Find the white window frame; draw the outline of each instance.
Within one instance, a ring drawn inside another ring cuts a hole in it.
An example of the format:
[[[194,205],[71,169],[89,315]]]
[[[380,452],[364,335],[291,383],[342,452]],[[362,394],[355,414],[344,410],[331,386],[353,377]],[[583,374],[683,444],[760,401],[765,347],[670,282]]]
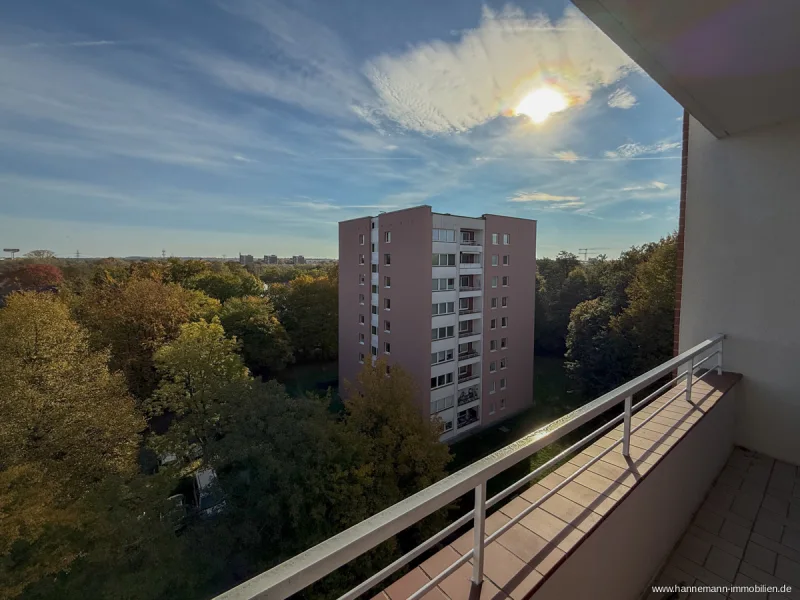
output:
[[[497,349],[497,340],[490,340],[490,352],[495,352]]]
[[[387,355],[391,354],[391,347],[390,342],[384,342],[384,354],[388,354]]]
[[[493,288],[497,288],[498,286],[498,276],[492,276],[491,281],[491,287]]]
[[[447,229],[434,228],[432,238],[434,242],[444,242],[455,243],[456,239],[455,230]],[[444,232],[444,234],[441,233]]]
[[[391,231],[385,231],[384,234],[384,242],[387,243],[391,243]]]
[[[364,284],[365,286],[365,278],[366,280],[365,274],[359,274],[359,285],[363,286]]]
[[[506,398],[501,398],[500,401],[500,409],[501,411],[505,409],[506,408],[505,399]]]
[[[497,369],[497,366],[496,361],[491,361],[489,365],[489,372],[491,373],[495,373]]]
[[[503,235],[503,245],[510,245],[510,234],[506,233],[504,234]]]
[[[491,260],[491,265],[496,267],[497,265],[498,267],[498,255],[492,255]]]
[[[509,266],[510,264],[510,255],[503,255],[503,266]]]
[[[363,314],[359,314],[359,324],[361,325],[365,325],[365,317]]]
[[[505,378],[501,378],[500,381],[500,389],[501,391],[506,389],[507,385],[507,379]]]
[[[432,256],[432,266],[441,266],[445,267],[452,266],[456,266],[456,255],[448,253],[433,253]],[[442,257],[445,257],[444,262],[442,262]],[[452,256],[452,264],[450,260]]]
[[[364,353],[359,353],[359,358],[358,360],[359,364],[364,364],[364,360],[365,356]]]
[[[504,337],[500,339],[500,349],[507,349],[508,347],[508,338]]]
[[[508,317],[504,317],[506,316],[502,317],[501,318],[501,328],[507,328],[508,324]]]
[[[359,303],[360,305],[364,305],[365,303],[365,295],[363,294],[359,294]]]
[[[359,265],[364,265],[365,263],[365,255],[363,254],[359,254]]]
[[[497,322],[496,318],[494,318],[490,320],[490,330],[496,330],[497,326]]]
[[[384,320],[384,332],[386,333],[390,333],[391,331],[391,324],[389,320]]]
[[[384,260],[383,265],[386,266],[391,266],[391,254],[389,253],[384,253]]]
[[[391,288],[391,277],[389,276],[384,276],[384,287],[387,288]]]
[[[498,245],[498,241],[499,235],[500,234],[494,233],[491,234],[492,238],[492,245]]]
[[[384,298],[384,310],[386,311],[390,311],[391,309],[391,299],[389,298]]]
[[[503,276],[502,279],[502,287],[508,287],[510,279],[509,276]]]
[[[494,394],[496,391],[496,383],[493,379],[490,383],[490,388],[489,392],[490,394]]]
[[[503,296],[501,302],[501,307],[503,308],[507,308],[508,304],[508,298],[507,296]]]
[[[365,245],[365,235],[363,234],[359,234],[359,245]]]
[[[359,333],[359,344],[364,345],[365,343],[365,334],[363,333]]]
[[[432,282],[435,282],[435,287],[433,287],[434,284],[432,283],[432,292],[445,291],[451,291],[455,290],[455,278],[432,278]],[[445,280],[445,287],[441,287],[441,282]],[[452,281],[452,284],[448,283]],[[453,287],[447,287],[451,285]]]
[[[490,305],[491,309],[497,309],[498,304],[497,301],[497,297],[492,297],[490,301]]]
[[[499,365],[500,370],[504,370],[507,369],[507,357],[504,357],[500,359],[500,367]]]

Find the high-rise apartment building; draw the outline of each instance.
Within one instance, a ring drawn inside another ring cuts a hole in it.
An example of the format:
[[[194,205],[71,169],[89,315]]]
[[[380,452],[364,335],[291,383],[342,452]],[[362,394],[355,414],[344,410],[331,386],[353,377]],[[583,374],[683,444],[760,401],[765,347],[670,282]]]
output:
[[[306,264],[306,260],[304,256],[300,255],[297,255],[292,257],[292,264]]]
[[[488,214],[478,218],[434,213],[428,205],[340,222],[339,227],[339,382],[353,381],[364,363],[382,357],[406,370],[416,382],[420,409],[426,417],[437,416],[444,422],[442,440],[448,440],[498,421],[533,404],[533,358],[536,221]]]

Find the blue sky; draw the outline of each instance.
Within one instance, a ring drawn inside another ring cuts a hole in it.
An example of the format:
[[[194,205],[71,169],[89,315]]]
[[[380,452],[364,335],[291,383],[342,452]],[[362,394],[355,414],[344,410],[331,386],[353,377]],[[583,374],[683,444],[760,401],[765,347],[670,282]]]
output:
[[[140,0],[136,2],[73,0],[22,0],[4,3],[0,39],[0,244],[23,249],[49,248],[61,255],[121,255],[232,256],[241,253],[319,256],[337,256],[337,221],[420,204],[431,204],[436,211],[470,215],[496,213],[538,219],[538,255],[587,247],[613,255],[628,246],[657,239],[678,227],[681,108],[571,5],[562,1],[484,2],[468,0],[402,0],[382,1]],[[539,125],[512,111],[526,94],[543,86],[561,91],[571,105]]]

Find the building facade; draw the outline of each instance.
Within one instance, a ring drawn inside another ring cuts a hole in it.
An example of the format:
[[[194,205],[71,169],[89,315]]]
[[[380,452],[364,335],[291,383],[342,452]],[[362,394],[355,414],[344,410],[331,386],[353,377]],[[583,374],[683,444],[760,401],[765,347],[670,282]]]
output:
[[[304,256],[300,255],[297,255],[292,257],[292,264],[306,264],[306,260]]]
[[[476,218],[434,213],[428,205],[343,222],[339,223],[339,383],[353,381],[365,362],[385,358],[390,366],[396,363],[412,376],[417,386],[417,402],[425,417],[442,419],[442,440],[458,438],[533,405],[533,347],[536,221],[492,215]]]

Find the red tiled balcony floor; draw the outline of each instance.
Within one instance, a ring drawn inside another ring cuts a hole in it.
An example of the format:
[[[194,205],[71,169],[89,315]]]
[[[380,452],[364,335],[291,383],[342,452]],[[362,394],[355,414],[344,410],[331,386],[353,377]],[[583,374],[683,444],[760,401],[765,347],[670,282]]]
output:
[[[630,458],[623,457],[620,445],[523,518],[485,549],[485,579],[479,595],[470,587],[471,563],[464,565],[425,596],[426,600],[463,600],[468,598],[521,600],[530,597],[540,584],[631,490],[693,426],[739,379],[739,375],[726,373],[719,375],[711,373],[692,387],[692,405],[682,395],[631,437]],[[622,436],[622,424],[585,448],[553,472],[502,506],[486,519],[486,536],[491,534]],[[472,548],[473,531],[470,530],[374,597],[378,600],[404,600]],[[632,427],[636,426],[682,389],[682,385],[668,391],[638,412],[632,419]]]

